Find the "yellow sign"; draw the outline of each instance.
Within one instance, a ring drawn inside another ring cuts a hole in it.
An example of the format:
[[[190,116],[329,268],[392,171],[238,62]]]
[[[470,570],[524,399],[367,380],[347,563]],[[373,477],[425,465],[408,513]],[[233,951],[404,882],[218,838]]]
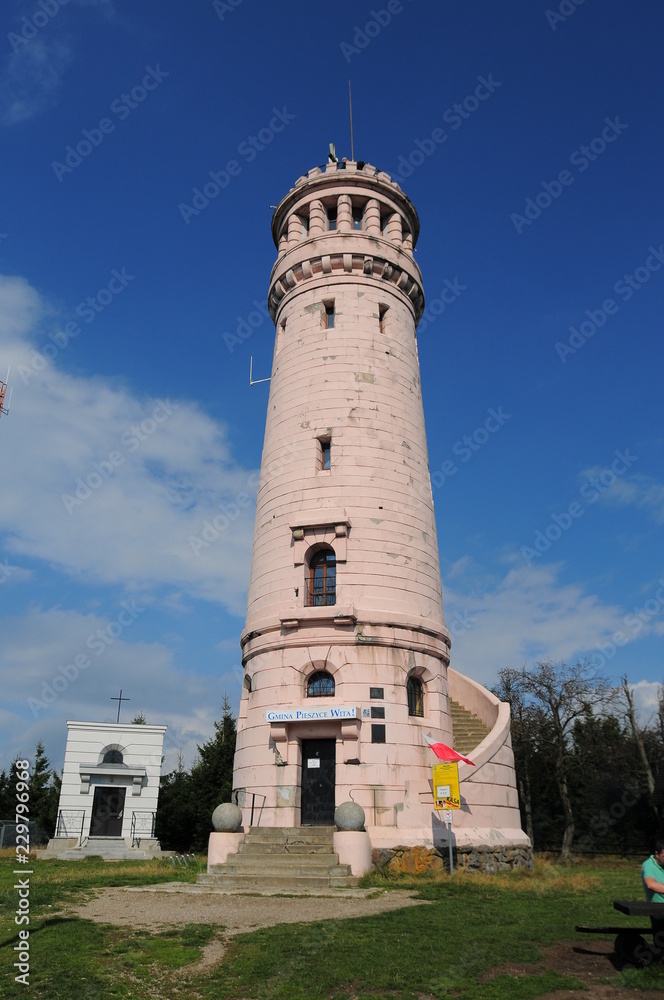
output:
[[[458,762],[451,762],[438,764],[433,766],[433,784],[434,804],[435,810],[461,809],[458,769]]]

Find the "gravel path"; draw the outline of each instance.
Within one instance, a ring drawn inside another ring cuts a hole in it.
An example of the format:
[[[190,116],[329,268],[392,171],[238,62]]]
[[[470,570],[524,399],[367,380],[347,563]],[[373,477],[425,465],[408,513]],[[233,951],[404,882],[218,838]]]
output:
[[[227,937],[275,924],[349,918],[369,915],[414,905],[428,905],[425,901],[414,899],[413,893],[405,891],[377,892],[373,890],[341,890],[336,895],[332,889],[325,895],[300,894],[288,897],[266,894],[224,893],[181,883],[171,883],[155,886],[105,889],[98,891],[94,898],[72,908],[73,915],[99,922],[153,929],[190,923],[211,923],[223,926]]]

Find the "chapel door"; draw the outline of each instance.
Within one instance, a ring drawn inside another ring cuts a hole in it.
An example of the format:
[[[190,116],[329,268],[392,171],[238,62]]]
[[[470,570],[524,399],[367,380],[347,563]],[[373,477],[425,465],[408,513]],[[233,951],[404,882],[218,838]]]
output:
[[[126,787],[113,787],[99,786],[95,788],[90,829],[90,836],[105,837],[120,837],[122,833],[124,807],[126,791]]]
[[[320,739],[316,740],[302,740],[301,818],[301,826],[333,825],[335,806],[335,739]]]

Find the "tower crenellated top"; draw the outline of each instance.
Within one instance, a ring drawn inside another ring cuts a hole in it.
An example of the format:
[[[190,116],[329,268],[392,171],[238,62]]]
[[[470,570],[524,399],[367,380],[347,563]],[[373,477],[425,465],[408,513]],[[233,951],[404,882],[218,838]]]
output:
[[[419,220],[415,207],[397,183],[385,172],[368,163],[343,160],[339,162],[330,162],[322,167],[315,167],[299,178],[274,211],[272,222],[272,234],[277,249],[282,250],[284,238],[288,239],[289,220],[294,212],[305,223],[309,220],[311,236],[330,231],[328,223],[336,218],[338,231],[349,231],[360,228],[357,224],[361,209],[366,230],[373,235],[387,235],[387,227],[392,220],[392,238],[412,253],[419,235]],[[348,188],[353,212],[349,220],[329,212],[344,189]],[[370,201],[378,202],[378,215],[371,211],[368,219],[364,218]],[[401,233],[392,217],[396,213],[400,216]],[[320,215],[318,201],[325,211]]]
[[[301,176],[275,209],[272,220],[272,235],[279,254],[272,273],[268,303],[273,320],[291,290],[316,277],[356,274],[396,285],[410,303],[416,324],[421,316],[424,306],[421,276],[413,255],[419,232],[419,218],[411,201],[388,174],[365,162],[343,160],[310,169],[306,176]]]

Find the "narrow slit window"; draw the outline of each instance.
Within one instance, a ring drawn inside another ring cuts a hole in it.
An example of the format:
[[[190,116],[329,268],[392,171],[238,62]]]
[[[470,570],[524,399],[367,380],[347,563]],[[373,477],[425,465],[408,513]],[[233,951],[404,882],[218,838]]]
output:
[[[335,310],[333,301],[323,303],[324,310],[323,315],[323,325],[325,329],[333,329],[335,325]]]
[[[277,330],[276,343],[275,353],[278,354],[282,349],[285,337],[286,326],[286,322],[284,319],[279,325]]]
[[[362,230],[364,227],[364,215],[362,207],[353,207],[352,213],[353,225],[353,230]]]
[[[324,470],[329,470],[331,467],[331,438],[323,438],[325,439],[320,439],[321,469]]]
[[[386,333],[387,327],[387,323],[386,319],[389,308],[387,305],[380,304],[379,309],[379,329],[380,333]]]
[[[327,229],[329,231],[336,231],[337,227],[337,210],[336,205],[327,207],[326,215]]]

